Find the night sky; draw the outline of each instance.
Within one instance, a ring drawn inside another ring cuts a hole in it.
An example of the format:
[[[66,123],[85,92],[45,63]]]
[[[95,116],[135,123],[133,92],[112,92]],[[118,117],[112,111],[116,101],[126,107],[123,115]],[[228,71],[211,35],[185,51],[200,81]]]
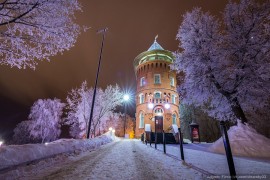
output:
[[[26,120],[32,105],[38,98],[59,98],[64,102],[68,92],[73,88],[79,87],[84,80],[88,81],[88,85],[93,87],[95,79],[101,43],[102,35],[96,33],[97,29],[108,27],[109,29],[106,35],[98,86],[104,88],[110,84],[117,84],[124,89],[131,89],[135,95],[136,84],[133,66],[133,59],[140,53],[147,50],[153,42],[156,35],[158,34],[158,42],[165,50],[175,51],[179,48],[176,39],[177,31],[182,19],[182,15],[194,7],[202,7],[203,11],[208,11],[220,17],[221,13],[228,1],[220,0],[163,0],[80,0],[82,6],[83,12],[77,14],[77,21],[79,24],[91,27],[87,32],[82,32],[77,41],[74,47],[60,55],[52,57],[50,62],[45,61],[40,63],[35,70],[29,69],[21,70],[7,66],[0,66],[0,139],[10,137],[12,131],[18,122]]]

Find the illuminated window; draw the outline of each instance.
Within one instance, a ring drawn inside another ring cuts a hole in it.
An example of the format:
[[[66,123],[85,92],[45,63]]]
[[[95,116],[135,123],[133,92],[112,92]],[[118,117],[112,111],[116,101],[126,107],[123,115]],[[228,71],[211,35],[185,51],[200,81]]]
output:
[[[139,100],[140,104],[144,103],[144,95],[142,94],[139,95]]]
[[[154,84],[161,84],[161,81],[160,74],[154,74]]]
[[[171,97],[172,97],[172,103],[175,104],[176,104],[176,97],[173,93]]]
[[[163,113],[163,109],[161,108],[156,108],[154,112],[157,113]]]
[[[155,92],[154,97],[156,99],[161,99],[161,92]]]
[[[173,114],[172,117],[172,124],[177,124],[176,121],[176,114]]]
[[[153,57],[149,57],[149,60],[155,60],[156,59],[155,56],[151,56]]]
[[[145,84],[145,77],[142,77],[140,80],[140,86],[144,86]]]
[[[172,77],[170,77],[170,84],[171,86],[175,86],[174,78]]]
[[[139,128],[144,128],[144,114],[141,112],[139,116],[140,121],[139,125]]]

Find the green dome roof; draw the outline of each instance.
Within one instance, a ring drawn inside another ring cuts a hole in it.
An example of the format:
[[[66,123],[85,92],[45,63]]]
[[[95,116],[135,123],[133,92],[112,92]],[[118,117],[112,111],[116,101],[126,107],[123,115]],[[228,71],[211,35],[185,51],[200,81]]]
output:
[[[148,50],[148,51],[157,50],[164,50],[159,43],[158,44],[155,37],[155,40],[153,44],[152,44]]]
[[[157,35],[154,41],[154,42],[147,51],[141,53],[134,59],[134,63],[133,64],[135,69],[138,65],[139,65],[146,62],[155,60],[159,60],[166,61],[172,63],[174,61],[174,57],[172,53],[173,52],[168,51],[163,49],[159,43],[157,41]]]

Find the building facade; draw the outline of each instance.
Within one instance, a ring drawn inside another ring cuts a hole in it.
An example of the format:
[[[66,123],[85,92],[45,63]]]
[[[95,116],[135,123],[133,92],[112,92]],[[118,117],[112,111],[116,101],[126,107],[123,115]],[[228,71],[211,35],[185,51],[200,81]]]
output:
[[[168,132],[173,123],[180,127],[179,112],[179,101],[178,94],[176,90],[176,72],[171,70],[169,65],[174,61],[174,57],[171,52],[163,49],[158,43],[155,38],[154,42],[151,46],[147,51],[143,52],[136,57],[134,61],[134,67],[136,75],[137,84],[136,97],[136,126],[135,135],[138,139],[144,131],[148,131],[150,127],[152,132],[161,132],[163,131]]]

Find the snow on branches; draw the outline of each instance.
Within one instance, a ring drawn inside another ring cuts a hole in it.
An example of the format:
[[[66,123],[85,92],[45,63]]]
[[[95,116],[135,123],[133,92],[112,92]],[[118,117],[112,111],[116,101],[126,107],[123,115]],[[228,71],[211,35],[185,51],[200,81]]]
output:
[[[81,10],[78,0],[6,0],[1,2],[0,3],[0,64],[10,65],[11,67],[24,68],[28,67],[33,68],[38,64],[37,60],[49,60],[49,57],[70,49],[75,43],[80,31],[79,25],[74,22],[75,18],[75,12]]]
[[[176,38],[180,41],[179,47],[184,50],[175,54],[176,60],[172,67],[176,70],[184,72],[184,81],[180,87],[180,92],[184,97],[183,102],[189,104],[194,104],[198,106],[211,105],[206,111],[212,116],[220,120],[232,120],[237,118],[244,122],[248,121],[246,112],[265,108],[269,104],[270,94],[269,90],[270,88],[270,50],[270,35],[269,31],[270,3],[263,3],[259,4],[252,1],[242,0],[238,3],[230,2],[226,7],[224,13],[223,24],[215,17],[202,11],[199,7],[185,14]]]
[[[31,122],[28,128],[30,129],[30,134],[33,138],[37,139],[41,139],[41,142],[50,141],[48,142],[55,140],[59,137],[61,131],[60,128],[60,123],[63,110],[65,104],[60,102],[60,100],[55,98],[56,99],[43,99],[45,100],[40,99],[35,102],[31,108],[31,111],[29,115],[29,119]]]
[[[88,122],[89,124],[90,111],[92,102],[93,94],[93,88],[87,89],[87,83],[83,82],[80,88],[73,89],[69,94],[67,98],[67,109],[68,111],[66,121],[67,124],[70,125],[70,136],[77,138],[81,138],[85,136],[87,132]],[[121,105],[122,101],[122,94],[118,85],[114,86],[109,85],[105,90],[98,88],[95,101],[93,118],[91,128],[91,135],[95,136],[97,128],[101,128],[104,127],[103,123],[105,122],[115,109],[117,106]],[[103,131],[103,129],[100,130]]]

